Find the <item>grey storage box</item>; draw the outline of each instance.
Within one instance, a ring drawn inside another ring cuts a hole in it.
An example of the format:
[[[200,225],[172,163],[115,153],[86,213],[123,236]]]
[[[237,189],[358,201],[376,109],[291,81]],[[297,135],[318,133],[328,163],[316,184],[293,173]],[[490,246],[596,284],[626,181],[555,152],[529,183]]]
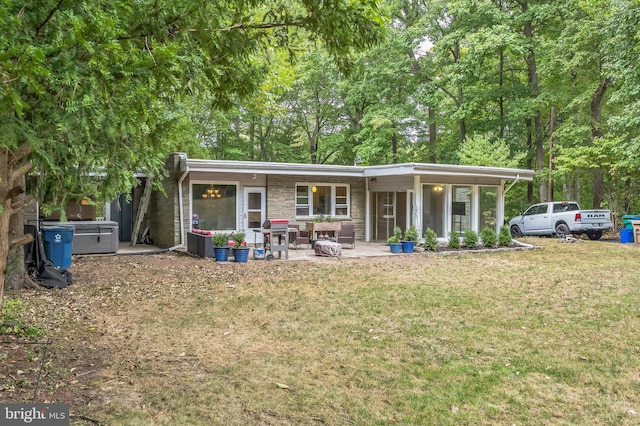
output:
[[[114,253],[118,252],[119,238],[118,222],[106,221],[74,221],[75,229],[75,233],[72,250],[72,254],[87,254],[110,253]]]
[[[75,233],[72,245],[72,254],[91,254],[114,253],[118,252],[119,238],[119,234],[118,223],[113,221],[73,221],[64,223],[75,225]],[[43,225],[50,225],[54,222],[44,222]]]

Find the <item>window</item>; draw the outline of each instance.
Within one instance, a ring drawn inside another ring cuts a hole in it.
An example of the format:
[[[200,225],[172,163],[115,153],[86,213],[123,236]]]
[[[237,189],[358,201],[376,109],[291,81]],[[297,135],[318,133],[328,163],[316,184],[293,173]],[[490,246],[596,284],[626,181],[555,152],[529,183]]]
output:
[[[306,186],[296,186],[296,216],[308,216],[310,209],[309,188]]]
[[[479,211],[480,209],[479,228],[480,231],[485,228],[490,228],[496,232],[498,232],[497,225],[497,213],[498,189],[495,187],[479,187]]]
[[[192,183],[192,224],[194,228],[216,231],[232,231],[237,229],[237,184],[226,184]]]
[[[296,185],[296,201],[295,210],[296,216],[336,216],[348,217],[350,213],[350,208],[349,185],[314,183],[301,183]]]
[[[531,207],[525,212],[523,216],[535,215],[540,214],[546,214],[547,212],[547,208],[548,208],[547,204],[538,204],[540,205],[535,205]]]
[[[471,229],[471,219],[472,215],[471,208],[471,203],[472,187],[468,186],[452,186],[452,201],[451,205],[452,213],[451,220],[452,218],[451,229],[457,232],[461,235],[468,229]]]

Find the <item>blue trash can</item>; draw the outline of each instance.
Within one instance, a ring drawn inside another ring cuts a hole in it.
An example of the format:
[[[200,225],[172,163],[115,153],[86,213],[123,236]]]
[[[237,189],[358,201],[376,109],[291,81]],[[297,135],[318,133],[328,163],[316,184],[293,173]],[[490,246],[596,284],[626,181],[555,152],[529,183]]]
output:
[[[72,245],[75,229],[74,225],[58,225],[56,226],[43,226],[41,229],[43,236],[43,243],[46,256],[57,268],[64,269],[70,268],[72,256]]]
[[[634,241],[633,229],[622,228],[621,230],[620,228],[620,242],[623,243],[633,243]]]

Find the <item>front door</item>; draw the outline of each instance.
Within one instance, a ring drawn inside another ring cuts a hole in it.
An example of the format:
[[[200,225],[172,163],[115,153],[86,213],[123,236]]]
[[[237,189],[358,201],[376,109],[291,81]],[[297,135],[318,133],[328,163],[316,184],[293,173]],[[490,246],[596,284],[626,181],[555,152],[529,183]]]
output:
[[[246,234],[245,238],[248,243],[259,244],[263,244],[263,237],[261,232],[260,232],[262,225],[266,219],[266,189],[261,187],[246,187],[244,191],[244,204],[245,208],[244,221],[244,226]]]

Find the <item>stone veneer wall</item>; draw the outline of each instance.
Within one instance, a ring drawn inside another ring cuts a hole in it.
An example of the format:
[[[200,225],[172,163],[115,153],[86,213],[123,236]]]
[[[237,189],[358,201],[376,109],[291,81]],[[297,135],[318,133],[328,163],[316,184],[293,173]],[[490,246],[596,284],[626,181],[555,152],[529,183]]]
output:
[[[150,235],[155,245],[161,248],[169,248],[180,244],[180,236],[179,195],[177,183],[181,176],[180,167],[180,156],[177,154],[173,154],[166,160],[166,168],[168,175],[163,179],[162,184],[165,193],[157,190],[153,191],[150,201],[147,213],[147,225],[150,229]],[[144,231],[145,227],[143,223],[140,232],[140,236]]]
[[[276,218],[289,219],[290,223],[297,223],[303,225],[307,221],[295,221],[295,184],[301,182],[317,182],[337,184],[350,184],[350,211],[351,221],[355,224],[356,240],[364,240],[365,234],[365,205],[366,201],[365,192],[365,178],[338,177],[309,177],[303,176],[269,175],[267,179],[267,218],[272,219]]]

